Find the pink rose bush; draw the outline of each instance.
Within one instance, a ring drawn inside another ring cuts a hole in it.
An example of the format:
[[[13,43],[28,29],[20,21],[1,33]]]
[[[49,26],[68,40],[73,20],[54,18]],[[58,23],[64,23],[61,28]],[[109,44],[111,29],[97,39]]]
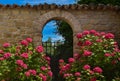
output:
[[[51,80],[53,75],[51,71],[51,69],[49,65],[50,65],[50,58],[44,54],[44,50],[42,46],[38,46],[34,48],[34,46],[32,42],[32,39],[30,38],[26,38],[26,39],[21,41],[17,44],[16,45],[12,45],[9,43],[7,43],[3,44],[3,49],[0,50],[0,81],[49,81]]]
[[[77,44],[79,48],[79,53],[74,54],[72,59],[68,59],[68,63],[65,63],[64,60],[61,59],[59,62],[60,66],[60,75],[67,81],[110,81],[117,76],[119,76],[120,78],[120,59],[119,61],[120,55],[120,50],[117,43],[114,39],[115,37],[112,33],[98,32],[94,30],[91,30],[89,31],[86,30],[80,33],[76,34],[77,40],[78,38],[78,42]]]

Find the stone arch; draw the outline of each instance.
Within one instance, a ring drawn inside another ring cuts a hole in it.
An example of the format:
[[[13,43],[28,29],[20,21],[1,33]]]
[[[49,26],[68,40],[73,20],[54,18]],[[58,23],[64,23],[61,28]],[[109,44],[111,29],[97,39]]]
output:
[[[39,19],[34,22],[36,23],[34,23],[36,27],[38,32],[37,35],[37,36],[41,36],[42,38],[42,32],[43,28],[47,22],[48,22],[53,19],[58,20],[63,20],[68,23],[71,27],[73,31],[73,52],[77,52],[75,51],[76,45],[76,37],[74,36],[78,31],[78,26],[80,30],[79,29],[79,33],[81,31],[80,27],[81,27],[79,22],[76,17],[69,12],[62,10],[54,10],[49,12],[48,12],[42,15],[42,17],[41,15]],[[41,43],[42,39],[43,38],[39,39],[35,39],[35,42],[39,43],[37,45]],[[35,35],[34,37],[36,37]]]

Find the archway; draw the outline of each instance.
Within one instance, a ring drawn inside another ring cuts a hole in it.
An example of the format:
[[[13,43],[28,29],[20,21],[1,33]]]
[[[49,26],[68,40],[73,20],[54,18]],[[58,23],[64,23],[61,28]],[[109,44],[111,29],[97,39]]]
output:
[[[81,29],[80,30],[81,26],[78,20],[74,15],[69,12],[63,10],[57,9],[46,13],[41,16],[39,16],[41,17],[37,19],[33,22],[35,27],[36,29],[37,27],[37,31],[35,32],[37,32],[37,36],[35,36],[38,38],[42,36],[42,30],[46,23],[53,19],[58,20],[63,20],[67,22],[71,27],[73,31],[73,51],[74,53],[78,52],[76,43],[77,41],[75,40],[77,40],[75,36],[76,34],[77,32],[78,34],[78,28],[79,28],[79,32],[83,31]],[[37,45],[41,44],[42,40],[41,38],[39,39],[35,39],[37,38],[33,37],[34,39],[34,42],[38,42],[35,44]]]
[[[37,28],[36,33],[37,31],[36,36],[34,37],[34,42],[37,42],[36,45],[42,44],[42,38],[38,39],[35,38],[36,37],[38,37],[36,38],[42,37],[42,31],[44,27],[49,21],[54,19],[55,20],[62,20],[66,22],[70,25],[70,27],[73,31],[73,53],[76,53],[77,52],[77,48],[76,41],[77,43],[76,38],[75,36],[77,32],[78,33],[78,26],[80,31],[79,32],[83,30],[80,29],[81,26],[78,20],[74,15],[69,12],[63,10],[57,9],[46,13],[41,16],[39,17],[41,18],[37,18],[34,22],[34,26],[36,26],[33,28]]]
[[[53,81],[59,80],[58,73],[59,75],[59,59],[64,59],[67,63],[68,59],[68,58],[72,57],[73,53],[73,31],[69,24],[66,22],[62,20],[51,20],[47,22],[42,31],[42,41],[45,51],[46,54],[50,57],[51,57],[51,64],[50,64],[52,71],[54,75],[54,79]]]

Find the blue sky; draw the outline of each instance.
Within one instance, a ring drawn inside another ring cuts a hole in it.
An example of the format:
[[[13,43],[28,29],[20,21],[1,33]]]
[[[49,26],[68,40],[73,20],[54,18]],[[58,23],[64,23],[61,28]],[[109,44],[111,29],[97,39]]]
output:
[[[59,4],[71,4],[75,3],[75,0],[0,0],[0,4],[14,4],[23,5],[27,3],[32,4],[30,5],[38,4],[42,3],[40,4],[46,3],[50,4],[54,3]]]
[[[11,4],[25,5],[27,3],[32,4],[30,5],[42,4],[46,3],[50,4],[54,3],[59,5],[68,4],[74,4],[76,0],[0,0],[0,4],[4,4],[4,5],[8,4],[13,5]],[[43,35],[42,41],[44,41],[48,40],[49,37],[53,38],[52,39],[52,41],[62,40],[62,41],[65,39],[61,38],[63,37],[54,33],[56,30],[55,22],[53,21],[51,21],[47,23],[44,28],[42,33]]]
[[[62,38],[63,37],[55,33],[56,32],[56,28],[58,28],[54,25],[56,24],[55,21],[51,20],[51,21],[47,23],[43,29],[42,33],[43,35],[42,41],[47,41],[50,36],[52,39],[52,41],[58,41],[59,40],[64,41],[64,39]]]

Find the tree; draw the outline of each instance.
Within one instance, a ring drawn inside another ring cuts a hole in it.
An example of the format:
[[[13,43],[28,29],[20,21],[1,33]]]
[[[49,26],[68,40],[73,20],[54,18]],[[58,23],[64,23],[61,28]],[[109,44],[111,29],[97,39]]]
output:
[[[120,0],[77,0],[77,3],[80,4],[92,4],[90,3],[97,4],[106,4],[104,5],[108,4],[115,5],[120,5]]]
[[[69,24],[64,21],[60,20],[62,21],[56,21],[57,31],[56,33],[60,35],[64,38],[64,43],[60,45],[57,47],[57,52],[58,50],[60,54],[58,54],[60,58],[60,59],[64,59],[67,63],[68,58],[71,57],[72,57],[73,53],[73,33],[72,29]]]

